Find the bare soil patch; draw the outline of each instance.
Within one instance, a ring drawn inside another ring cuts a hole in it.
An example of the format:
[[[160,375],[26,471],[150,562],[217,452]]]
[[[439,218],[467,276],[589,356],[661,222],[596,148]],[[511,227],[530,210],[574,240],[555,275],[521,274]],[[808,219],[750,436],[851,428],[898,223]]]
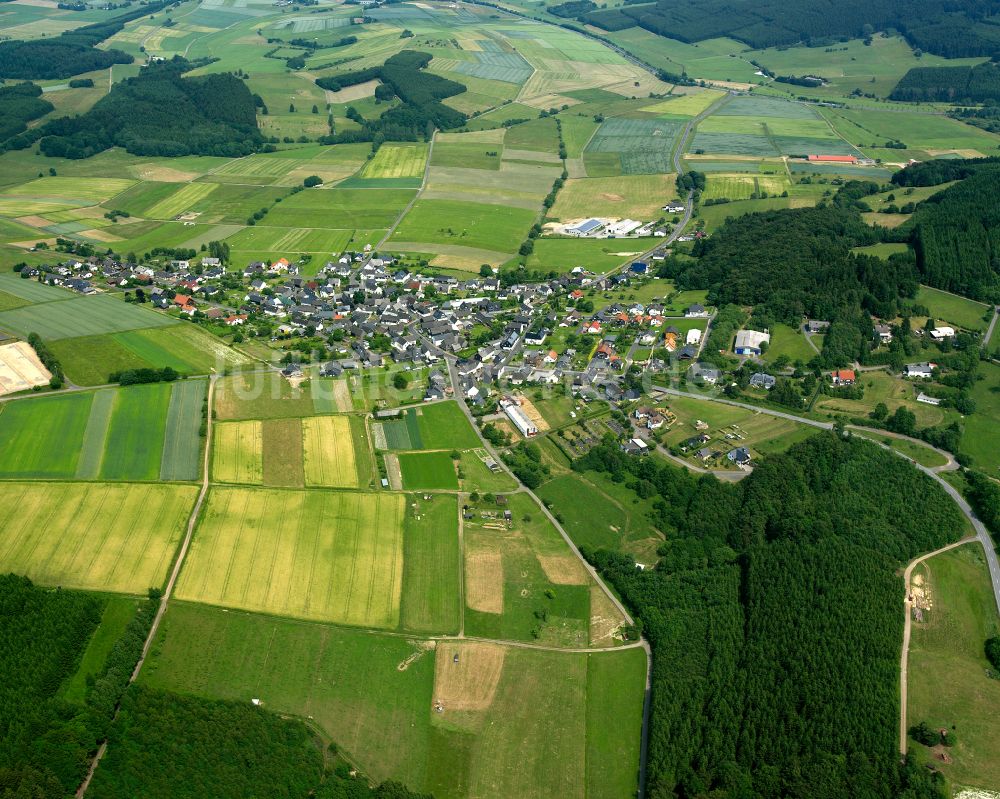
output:
[[[537,555],[538,560],[550,582],[559,585],[585,585],[588,581],[587,574],[582,565],[575,556],[568,554],[551,554],[549,555]]]
[[[434,701],[437,712],[460,711],[480,711],[488,709],[492,703],[502,674],[506,651],[504,647],[495,644],[474,642],[452,643],[438,643],[435,659]]]
[[[591,613],[589,629],[590,641],[591,646],[613,646],[616,642],[616,636],[624,623],[623,617],[602,589],[595,584],[591,589]]]
[[[467,546],[465,555],[466,601],[469,608],[476,611],[499,614],[503,612],[503,568],[501,552],[497,548],[487,547],[471,548]]]

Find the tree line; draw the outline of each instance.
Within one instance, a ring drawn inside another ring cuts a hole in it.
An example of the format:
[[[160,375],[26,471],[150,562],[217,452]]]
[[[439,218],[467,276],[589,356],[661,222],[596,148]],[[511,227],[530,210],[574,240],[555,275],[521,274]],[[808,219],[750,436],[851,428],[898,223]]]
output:
[[[1000,101],[1000,63],[993,61],[974,66],[954,67],[921,67],[909,69],[890,94],[890,99],[909,102],[941,102],[953,104],[972,104],[990,101]]]
[[[653,647],[652,711],[649,744],[649,796],[658,798],[825,797],[944,798],[943,778],[909,762],[900,766],[896,740],[898,717],[898,656],[903,620],[898,606],[902,588],[894,574],[899,563],[961,537],[962,520],[954,504],[932,481],[903,460],[868,442],[822,433],[768,459],[740,484],[724,484],[709,476],[698,477],[653,459],[625,456],[612,441],[593,449],[573,467],[606,471],[616,481],[654,493],[657,524],[665,535],[656,567],[638,570],[630,557],[608,550],[584,551],[629,605]]]

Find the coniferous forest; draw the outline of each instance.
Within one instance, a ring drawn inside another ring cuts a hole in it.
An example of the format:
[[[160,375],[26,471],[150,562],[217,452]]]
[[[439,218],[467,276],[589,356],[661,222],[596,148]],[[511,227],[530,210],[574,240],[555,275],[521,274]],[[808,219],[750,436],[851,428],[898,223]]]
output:
[[[939,102],[961,104],[972,104],[1000,100],[1000,63],[993,61],[970,67],[923,67],[910,69],[903,77],[890,95],[890,99],[909,102]]]
[[[900,761],[897,747],[899,656],[903,625],[897,569],[905,560],[960,538],[963,522],[954,504],[934,483],[903,460],[869,442],[820,434],[762,463],[740,484],[724,484],[645,459],[626,456],[612,445],[596,447],[574,467],[604,471],[631,486],[644,481],[655,491],[661,526],[668,536],[656,569],[640,571],[628,556],[605,550],[585,553],[632,608],[654,650],[648,780],[650,797],[845,797],[943,797],[942,786],[927,770]]]

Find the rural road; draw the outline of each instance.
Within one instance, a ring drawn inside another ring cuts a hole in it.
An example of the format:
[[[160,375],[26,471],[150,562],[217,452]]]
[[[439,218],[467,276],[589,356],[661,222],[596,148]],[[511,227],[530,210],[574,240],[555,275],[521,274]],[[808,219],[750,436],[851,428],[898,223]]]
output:
[[[129,679],[129,685],[136,680],[154,639],[177,580],[192,538],[198,517],[209,488],[209,472],[213,425],[213,416],[212,412],[215,387],[218,378],[218,374],[211,374],[207,397],[208,414],[203,459],[201,488],[188,520],[186,532],[151,627],[145,641],[141,655]],[[91,763],[86,777],[76,792],[76,799],[84,797],[99,764],[107,749],[107,741],[101,743]]]
[[[912,606],[910,589],[912,569],[920,563],[930,558],[947,551],[966,544],[975,542],[979,539],[970,536],[931,552],[918,556],[907,565],[904,572],[904,634],[901,654],[900,675],[900,690],[901,704],[899,738],[900,753],[906,755],[908,746],[907,701],[908,677],[908,653],[911,635],[912,615]]]

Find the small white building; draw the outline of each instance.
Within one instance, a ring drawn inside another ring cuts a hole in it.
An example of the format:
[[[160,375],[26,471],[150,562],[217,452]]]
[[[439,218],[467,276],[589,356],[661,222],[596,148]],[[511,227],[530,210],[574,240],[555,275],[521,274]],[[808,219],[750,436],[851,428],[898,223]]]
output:
[[[908,378],[929,378],[933,377],[933,371],[936,366],[934,363],[925,362],[919,363],[908,364],[904,366],[904,376]]]
[[[940,326],[942,327],[937,327],[930,331],[930,334],[933,339],[937,341],[943,340],[949,338],[953,338],[956,334],[954,328],[947,326]]]
[[[514,404],[508,404],[504,409],[505,413],[523,436],[528,437],[532,437],[538,434],[538,428],[528,417],[520,407]]]
[[[642,222],[630,219],[623,219],[607,227],[607,235],[610,237],[620,237],[629,235],[642,226]]]
[[[696,345],[700,343],[702,336],[702,331],[697,328],[691,328],[686,335],[686,344],[691,345]]]

